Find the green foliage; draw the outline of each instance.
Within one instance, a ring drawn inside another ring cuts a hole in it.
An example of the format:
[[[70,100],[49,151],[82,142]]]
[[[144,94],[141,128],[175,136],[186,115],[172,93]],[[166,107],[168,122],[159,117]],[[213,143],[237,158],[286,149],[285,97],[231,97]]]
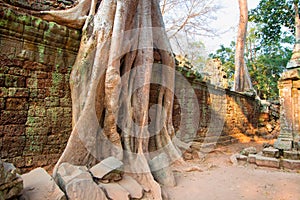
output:
[[[263,43],[264,38],[258,37],[261,36],[256,33],[261,31],[261,26],[257,25],[249,30],[246,43],[246,49],[245,56],[246,64],[248,68],[253,85],[257,92],[259,96],[263,99],[278,99],[278,91],[277,84],[278,80],[286,65],[290,58],[292,51],[291,52],[292,47],[291,44],[294,38],[287,36],[278,38],[277,43],[273,42],[272,45],[266,45],[266,43]],[[210,58],[216,58],[220,59],[226,70],[229,78],[229,86],[232,86],[234,75],[234,65],[235,47],[235,43],[232,41],[229,47],[220,46],[220,48],[213,54],[209,54]]]
[[[280,36],[290,33],[294,33],[295,29],[295,9],[293,8],[294,4],[299,5],[299,0],[261,0],[257,8],[250,10],[249,15],[249,21],[256,23],[261,25],[261,29],[254,34],[261,38],[264,44],[269,45],[274,43],[278,43],[280,39]]]

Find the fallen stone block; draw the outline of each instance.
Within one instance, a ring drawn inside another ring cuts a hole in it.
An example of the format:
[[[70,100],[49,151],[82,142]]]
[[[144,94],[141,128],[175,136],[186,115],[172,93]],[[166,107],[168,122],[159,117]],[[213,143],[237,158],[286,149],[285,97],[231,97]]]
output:
[[[95,178],[101,179],[105,179],[104,177],[108,174],[114,171],[115,172],[119,172],[119,175],[121,172],[123,167],[123,163],[119,160],[114,157],[109,157],[103,160],[99,163],[91,168],[90,171]],[[105,178],[110,178],[108,177],[107,177]]]
[[[266,157],[258,155],[256,157],[256,163],[258,166],[271,167],[276,168],[280,168],[280,160],[275,158]]]
[[[249,147],[244,149],[239,153],[242,155],[248,156],[250,154],[256,154],[257,152],[256,148],[254,147]]]
[[[72,181],[76,179],[80,179],[93,180],[92,176],[91,175],[88,171],[87,167],[83,166],[76,166],[69,163],[63,163],[58,167],[57,174],[57,180],[58,184],[62,189],[62,190],[66,192],[66,185],[70,183]]]
[[[130,198],[130,194],[127,190],[122,187],[117,183],[101,184],[100,182],[99,186],[105,190],[107,194],[107,195],[110,199],[117,200],[129,200]]]
[[[118,182],[119,185],[129,192],[131,198],[137,199],[141,199],[143,196],[143,188],[135,179],[130,176],[124,175],[126,176],[123,176],[122,180]]]
[[[69,200],[108,200],[104,192],[93,180],[81,179],[76,179],[69,183],[66,187],[66,192]]]
[[[283,168],[287,169],[296,170],[300,170],[300,160],[292,160],[288,159],[284,159],[283,158],[282,163]]]
[[[65,195],[60,189],[57,185],[52,177],[42,168],[36,168],[28,173],[21,176],[24,182],[24,188],[22,192],[22,197],[20,197],[24,200],[32,200],[49,199],[62,200],[66,200],[66,196]]]
[[[237,160],[240,161],[247,161],[248,157],[244,155],[238,154],[237,156]]]

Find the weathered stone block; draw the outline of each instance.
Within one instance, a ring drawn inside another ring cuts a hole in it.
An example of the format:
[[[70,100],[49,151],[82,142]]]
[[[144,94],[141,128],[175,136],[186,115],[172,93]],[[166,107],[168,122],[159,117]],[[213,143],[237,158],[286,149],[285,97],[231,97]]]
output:
[[[4,74],[0,74],[0,87],[4,87],[5,85],[5,75]],[[3,72],[2,71],[2,73],[3,73]]]
[[[29,97],[29,89],[27,88],[10,88],[8,89],[8,93],[7,97]]]
[[[100,183],[99,186],[105,190],[107,194],[107,196],[111,199],[125,200],[129,200],[130,199],[130,195],[128,191],[122,187],[117,183],[103,184]]]
[[[248,160],[247,161],[252,164],[255,164],[256,162],[256,154],[249,154],[248,156]]]
[[[13,125],[9,124],[11,125],[6,125],[0,126],[0,137],[3,133],[3,135],[8,136],[13,136],[15,137],[25,135],[25,125]]]
[[[62,163],[58,168],[57,174],[57,178],[59,186],[65,191],[66,191],[66,186],[74,180],[76,179],[93,180],[93,179],[91,175],[88,171],[87,167],[83,166],[77,166],[67,163]]]
[[[143,187],[133,178],[127,175],[126,175],[124,176],[123,176],[122,180],[118,182],[119,185],[129,192],[131,198],[136,199],[141,199],[143,196]]]
[[[271,158],[258,155],[256,157],[256,164],[259,166],[269,167],[278,168],[280,167],[280,160],[275,158]]]
[[[249,156],[242,155],[240,154],[235,158],[239,161],[247,161],[248,157]]]
[[[276,149],[280,149],[288,151],[292,150],[292,140],[287,140],[279,138],[275,141],[274,146]]]
[[[280,154],[279,156],[279,150],[272,147],[267,147],[269,148],[264,148],[263,151],[262,150],[264,156],[274,158],[279,158]]]
[[[250,147],[243,149],[240,153],[243,155],[248,156],[250,154],[256,154],[257,152],[256,148],[254,147]]]
[[[28,102],[26,98],[7,98],[6,103],[6,110],[28,110],[29,104],[28,106]]]
[[[123,163],[119,160],[114,157],[109,157],[103,160],[99,163],[91,168],[90,171],[94,177],[101,179],[105,177],[104,176],[115,170],[121,170],[122,166],[123,168]]]
[[[25,87],[26,85],[26,78],[21,76],[17,76],[9,75],[7,74],[5,77],[5,86],[8,87]]]
[[[293,160],[287,159],[283,159],[282,162],[282,166],[287,169],[298,170],[300,170],[300,160]]]
[[[66,192],[69,200],[79,200],[88,199],[93,200],[91,199],[104,200],[108,200],[103,190],[92,180],[80,179],[76,179],[66,186]]]
[[[296,160],[300,160],[300,152],[298,151],[284,151],[283,153],[283,157],[287,159]]]
[[[5,87],[0,87],[0,97],[3,97],[1,98],[6,97],[8,96],[8,89]]]
[[[37,168],[28,173],[21,176],[24,181],[24,189],[22,193],[22,197],[27,200],[32,199],[49,199],[66,200],[65,194],[58,187],[53,179],[45,170],[41,168]]]

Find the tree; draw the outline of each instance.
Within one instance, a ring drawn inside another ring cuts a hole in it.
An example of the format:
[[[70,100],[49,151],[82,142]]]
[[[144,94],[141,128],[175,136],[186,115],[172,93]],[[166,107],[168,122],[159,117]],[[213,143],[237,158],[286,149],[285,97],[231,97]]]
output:
[[[161,0],[161,8],[166,27],[166,31],[171,43],[174,53],[184,55],[195,65],[204,64],[203,62],[199,63],[197,59],[198,59],[199,54],[196,58],[194,52],[199,51],[197,52],[204,55],[205,47],[201,43],[201,36],[215,36],[219,33],[217,30],[210,26],[211,22],[216,18],[214,14],[220,7],[216,2],[216,0]],[[198,50],[203,50],[201,52]]]
[[[262,24],[262,28],[261,33],[256,34],[262,34],[264,37],[262,42],[266,43],[266,44],[270,45],[274,42],[278,42],[278,41],[282,35],[289,35],[288,33],[294,34],[296,41],[294,47],[293,54],[290,61],[287,66],[287,68],[292,68],[300,66],[300,29],[299,6],[299,0],[282,0],[274,1],[276,0],[269,1],[265,0],[261,0],[257,8],[250,11],[250,21]]]
[[[254,26],[249,29],[247,35],[245,49],[245,60],[252,82],[253,86],[257,92],[257,94],[261,99],[276,100],[278,99],[278,89],[277,84],[278,80],[286,65],[290,59],[292,51],[290,45],[293,41],[293,37],[289,36],[283,34],[280,38],[277,43],[273,43],[273,45],[266,45],[262,42],[264,38],[261,34],[257,34],[262,27],[260,24],[254,24]],[[233,40],[228,48],[221,44],[220,48],[214,53],[209,55],[210,58],[219,59],[226,70],[229,81],[229,86],[232,87],[233,82],[234,70],[235,44]]]
[[[248,13],[247,0],[239,0],[240,17],[239,22],[238,32],[237,39],[235,56],[235,60],[234,87],[234,91],[241,92],[249,91],[253,88],[247,67],[245,63],[244,57],[246,37],[247,33]]]
[[[91,166],[102,159],[112,155],[126,162],[131,175],[135,177],[144,187],[150,189],[151,199],[161,199],[161,190],[151,173],[151,168],[148,164],[153,157],[162,153],[167,154],[169,159],[182,161],[178,151],[170,139],[175,134],[172,122],[172,114],[174,78],[174,59],[164,27],[159,1],[137,0],[126,1],[122,0],[103,0],[99,3],[95,0],[80,0],[76,6],[66,11],[50,11],[42,12],[44,19],[52,20],[65,25],[82,29],[82,37],[78,55],[72,70],[70,83],[71,87],[73,115],[73,130],[67,145],[54,170],[63,162],[68,162],[73,164]],[[148,126],[148,114],[151,77],[155,66],[153,54],[158,64],[156,78],[161,79],[164,84],[160,86],[156,101],[157,105],[154,114],[154,134],[150,133]],[[170,182],[165,184],[174,184],[169,177]]]
[[[221,7],[216,5],[214,0],[204,0],[200,1],[196,0],[161,0],[161,7],[162,12],[166,25],[166,30],[170,38],[174,37],[181,32],[183,32],[188,35],[203,35],[207,36],[208,35],[212,36],[215,35],[216,30],[209,26],[210,22],[214,19],[213,13]]]
[[[270,45],[275,42],[275,43],[279,40],[283,33],[289,32],[294,33],[295,31],[295,8],[299,6],[292,6],[300,4],[298,0],[260,0],[259,5],[254,9],[250,10],[249,15],[249,21],[260,24],[262,28],[255,34],[260,34],[260,37],[262,37],[262,42],[266,44]]]

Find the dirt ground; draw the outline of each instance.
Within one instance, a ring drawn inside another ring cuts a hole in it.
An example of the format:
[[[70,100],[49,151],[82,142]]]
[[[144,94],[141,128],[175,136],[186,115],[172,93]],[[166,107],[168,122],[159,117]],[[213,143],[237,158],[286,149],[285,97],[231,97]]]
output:
[[[266,168],[257,167],[253,165],[245,165],[233,166],[230,161],[230,157],[232,154],[240,152],[243,148],[253,146],[260,150],[262,149],[262,145],[255,143],[248,143],[244,144],[235,144],[227,146],[218,147],[212,152],[206,155],[205,159],[199,160],[195,160],[188,162],[188,166],[197,166],[202,170],[193,170],[190,172],[176,172],[177,187],[166,187],[165,190],[171,200],[300,200],[300,171],[286,171],[278,169]]]

